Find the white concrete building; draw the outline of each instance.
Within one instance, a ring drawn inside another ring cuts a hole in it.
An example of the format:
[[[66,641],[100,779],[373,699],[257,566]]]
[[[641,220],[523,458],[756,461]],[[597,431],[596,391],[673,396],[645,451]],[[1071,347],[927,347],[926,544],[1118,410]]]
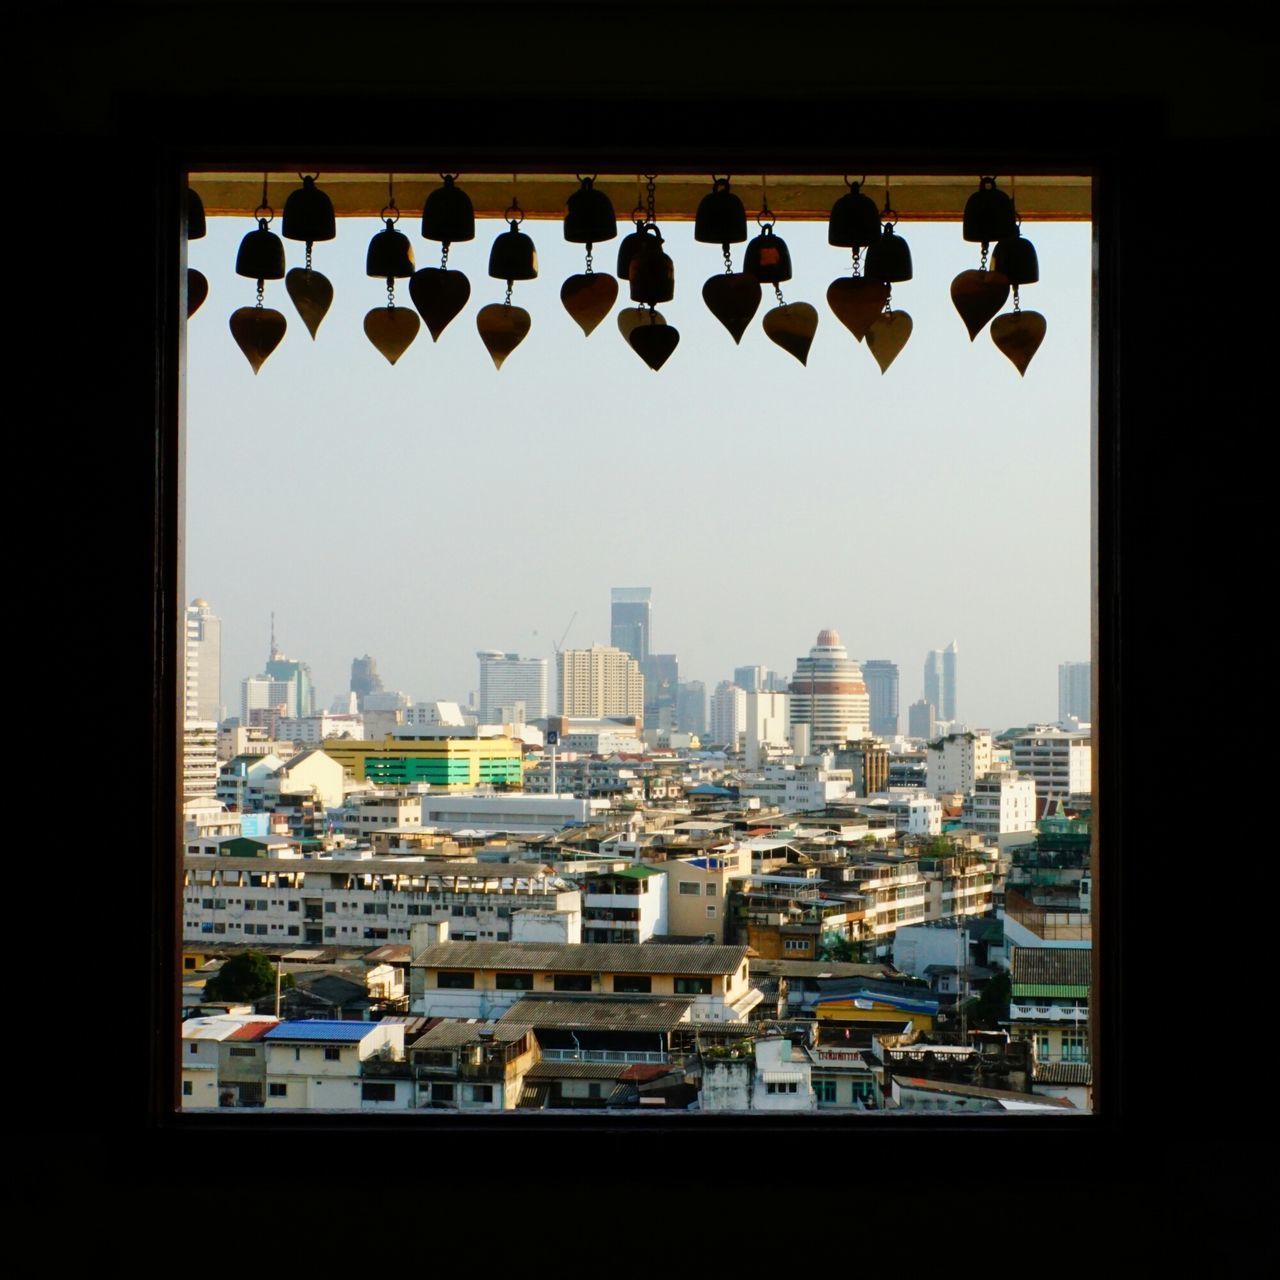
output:
[[[756,799],[762,804],[775,805],[784,810],[817,810],[846,796],[854,789],[853,771],[830,768],[812,764],[800,765],[775,763],[766,765],[753,777],[744,779],[738,790],[742,799]]]
[[[740,750],[747,723],[746,692],[730,682],[720,682],[710,699],[708,739],[711,744],[725,746],[731,753]]]
[[[748,691],[745,695],[745,767],[750,770],[759,768],[763,758],[769,754],[769,748],[785,751],[790,751],[790,699],[787,693]]]
[[[266,1055],[266,1109],[363,1110],[367,1091],[375,1101],[377,1091],[362,1089],[362,1063],[372,1058],[388,1061],[404,1060],[404,1022],[392,1020],[370,1023],[349,1021],[301,1020],[278,1023],[263,1036]],[[399,1105],[410,1105],[407,1096]]]
[[[320,746],[326,738],[336,738],[347,737],[358,740],[364,738],[364,724],[362,716],[358,714],[341,715],[327,712],[307,717],[282,717],[277,721],[276,732],[280,739],[293,742],[299,749]]]
[[[935,797],[912,788],[890,788],[885,796],[871,798],[860,810],[869,816],[882,814],[892,818],[896,831],[914,835],[941,835],[942,805]]]
[[[423,795],[414,791],[396,789],[392,791],[373,791],[349,794],[333,817],[337,830],[358,841],[367,842],[374,831],[420,829],[423,824]]]
[[[1034,831],[1036,818],[1036,792],[1034,780],[1021,776],[1009,769],[991,770],[979,778],[971,795],[967,797],[964,810],[966,823],[984,837]]]
[[[218,777],[217,739],[217,724],[213,721],[185,721],[183,727],[183,800],[202,798],[212,799],[216,796]]]
[[[989,733],[964,732],[951,734],[928,744],[926,761],[927,769],[927,788],[932,795],[959,793],[967,796],[973,792],[978,780],[990,771],[992,756],[992,739]]]
[[[220,684],[221,677],[220,642],[221,623],[206,600],[197,597],[185,611],[184,698],[184,721],[217,722],[223,718]]]
[[[420,797],[420,822],[424,827],[446,831],[479,830],[529,834],[555,832],[571,824],[587,824],[610,807],[607,800],[580,799],[563,795],[535,795],[521,793],[508,795],[474,794],[424,795]]]
[[[480,680],[478,718],[483,723],[516,721],[516,709],[520,708],[519,721],[544,719],[548,713],[548,663],[546,658],[521,658],[517,653],[505,653],[499,650],[477,650]]]
[[[1033,779],[1038,800],[1066,800],[1073,796],[1090,794],[1092,790],[1092,760],[1091,735],[1086,732],[1069,732],[1037,724],[1012,742],[1013,765],[1018,772]]]
[[[309,795],[321,801],[326,809],[336,809],[344,803],[343,766],[318,747],[312,747],[293,756],[280,767],[265,784],[267,795],[288,796]]]
[[[583,891],[583,941],[590,943],[643,943],[668,933],[668,898],[666,873],[653,868],[637,865],[615,872],[598,873],[586,878]]]

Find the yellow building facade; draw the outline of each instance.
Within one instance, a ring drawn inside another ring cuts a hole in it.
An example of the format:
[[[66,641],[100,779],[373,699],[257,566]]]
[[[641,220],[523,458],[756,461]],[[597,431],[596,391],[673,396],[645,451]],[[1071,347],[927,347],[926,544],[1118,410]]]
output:
[[[520,788],[523,778],[521,743],[506,737],[387,737],[381,740],[326,739],[323,746],[324,753],[338,761],[354,778],[388,786],[423,783],[445,791],[461,791],[483,784]]]

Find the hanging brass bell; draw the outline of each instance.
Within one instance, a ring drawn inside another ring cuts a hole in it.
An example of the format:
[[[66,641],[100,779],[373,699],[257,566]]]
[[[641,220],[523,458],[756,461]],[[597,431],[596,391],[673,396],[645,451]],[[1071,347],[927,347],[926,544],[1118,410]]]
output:
[[[881,234],[867,249],[864,273],[867,278],[888,283],[907,281],[912,278],[912,261],[908,244],[903,238],[895,234],[893,224],[886,223]]]
[[[978,190],[971,194],[966,203],[963,216],[963,237],[966,241],[983,243],[996,242],[1014,235],[1016,226],[1013,202],[1006,193],[995,187],[995,177],[981,177]]]
[[[258,219],[258,228],[244,235],[238,251],[235,270],[238,275],[254,279],[282,279],[285,274],[285,255],[282,239],[268,230],[266,219]]]
[[[508,231],[500,234],[494,241],[489,258],[488,273],[491,277],[505,281],[528,280],[536,278],[538,273],[536,249],[531,238],[519,231],[517,221],[510,221]]]
[[[1017,286],[1035,283],[1039,281],[1038,259],[1034,246],[1016,230],[1012,237],[1000,240],[996,245],[992,261],[993,269],[1003,274],[1011,284]]]
[[[860,184],[853,183],[849,192],[839,198],[830,211],[828,229],[828,242],[831,246],[854,248],[866,248],[880,235],[880,214],[875,201],[860,191]]]
[[[630,265],[638,250],[642,248],[648,237],[645,230],[646,224],[642,221],[635,221],[635,230],[627,235],[621,242],[619,247],[616,268],[616,274],[619,279],[628,279]]]
[[[713,180],[713,189],[701,200],[696,214],[694,239],[699,242],[726,245],[747,240],[746,212],[741,199],[731,191],[728,178]]]
[[[649,223],[649,230],[653,233],[644,235],[631,260],[628,270],[631,300],[651,307],[672,300],[674,296],[674,265],[672,260],[662,249],[663,240],[657,228]]]
[[[316,186],[314,175],[304,175],[303,185],[288,196],[283,210],[281,234],[285,238],[309,243],[332,240],[336,235],[335,215],[330,197]]]
[[[615,213],[608,195],[594,188],[594,178],[583,177],[580,188],[567,198],[564,224],[564,239],[571,243],[594,244],[613,239],[617,236],[617,226]]]
[[[373,236],[368,247],[366,259],[366,274],[372,277],[389,278],[403,278],[411,276],[415,269],[412,246],[407,236],[395,230],[391,219],[386,219],[384,229]]]
[[[789,251],[784,241],[774,234],[772,224],[764,224],[761,233],[751,240],[744,253],[743,273],[753,277],[762,284],[776,284],[792,279],[792,269]]]
[[[187,208],[186,215],[187,237],[188,241],[205,237],[207,231],[205,212],[201,198],[192,188],[187,189]]]
[[[475,229],[474,210],[469,196],[455,185],[455,175],[443,174],[444,185],[430,193],[425,200],[422,222],[422,235],[427,239],[447,243],[470,241],[474,239]]]

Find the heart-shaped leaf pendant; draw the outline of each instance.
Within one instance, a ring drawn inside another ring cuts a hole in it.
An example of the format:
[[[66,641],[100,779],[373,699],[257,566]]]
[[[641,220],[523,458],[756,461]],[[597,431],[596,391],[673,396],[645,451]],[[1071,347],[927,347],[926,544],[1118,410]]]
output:
[[[807,357],[816,331],[818,316],[816,309],[809,304],[800,302],[781,305],[767,312],[763,321],[764,332],[771,340],[797,359],[803,365],[807,364]]]
[[[420,327],[420,321],[416,312],[409,308],[383,306],[371,310],[364,319],[364,328],[366,335],[378,351],[394,365],[416,336]]]
[[[652,324],[661,325],[666,325],[665,317],[659,312],[655,310],[651,313],[647,307],[638,307],[623,308],[619,313],[617,322],[619,330],[625,340],[630,341],[630,335],[639,325],[649,322],[652,314]]]
[[[207,298],[209,287],[206,277],[199,271],[193,268],[188,268],[187,277],[187,319],[193,316]]]
[[[628,339],[630,345],[653,371],[659,370],[675,349],[679,341],[679,333],[673,326],[656,323],[634,327]]]
[[[980,330],[1005,306],[1010,290],[1010,283],[1004,275],[995,271],[966,270],[958,274],[952,282],[950,291],[953,304],[967,327],[972,342]]]
[[[1047,329],[1047,322],[1041,313],[1026,311],[1000,315],[991,324],[991,336],[996,346],[1015,365],[1021,376],[1025,376],[1026,369],[1044,339]]]
[[[471,286],[466,276],[460,271],[438,268],[425,268],[415,272],[410,279],[409,290],[411,298],[435,341],[447,326],[459,313],[470,298]]]
[[[484,306],[477,315],[477,327],[481,337],[493,360],[496,369],[500,369],[507,356],[524,340],[531,328],[531,319],[528,312],[522,308],[506,304],[497,303]]]
[[[285,278],[286,289],[298,312],[313,339],[333,300],[334,293],[332,283],[320,272],[303,268],[291,268]]]
[[[861,342],[878,315],[882,313],[889,296],[889,286],[884,282],[863,277],[845,277],[832,282],[827,293],[827,302],[839,321]]]
[[[761,301],[761,285],[755,277],[742,273],[726,273],[709,278],[704,284],[702,292],[707,307],[728,330],[737,344],[741,337],[758,309]]]
[[[230,328],[234,339],[250,363],[255,374],[284,337],[288,325],[285,316],[277,310],[255,307],[241,307],[230,316]]]
[[[576,274],[566,279],[561,289],[561,300],[567,312],[582,329],[585,335],[590,335],[612,308],[618,295],[618,282],[613,276],[603,273]]]
[[[913,324],[911,317],[902,310],[881,314],[868,330],[865,342],[884,374],[905,345],[912,332]]]

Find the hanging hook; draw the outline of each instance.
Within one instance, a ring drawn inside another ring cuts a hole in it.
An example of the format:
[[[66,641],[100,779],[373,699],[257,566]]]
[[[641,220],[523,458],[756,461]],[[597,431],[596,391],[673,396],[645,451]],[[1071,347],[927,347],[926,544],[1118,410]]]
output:
[[[860,181],[861,182],[851,182],[847,174],[843,175],[844,182],[849,187],[851,191],[855,191],[867,182],[865,172]]]

